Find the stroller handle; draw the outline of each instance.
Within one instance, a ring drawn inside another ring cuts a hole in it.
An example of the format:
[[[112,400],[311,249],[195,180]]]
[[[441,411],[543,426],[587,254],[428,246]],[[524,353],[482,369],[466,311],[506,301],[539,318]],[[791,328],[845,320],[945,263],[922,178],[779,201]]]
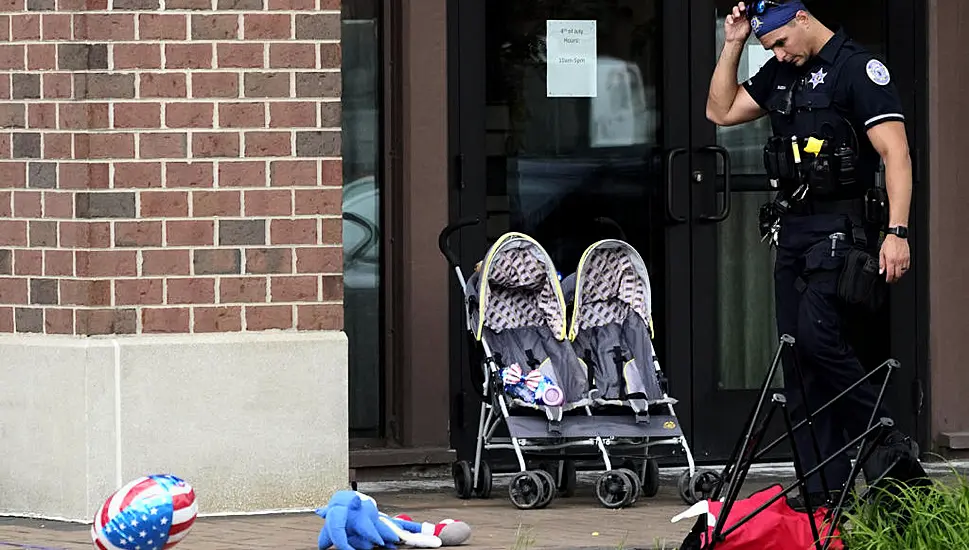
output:
[[[460,261],[456,254],[450,249],[448,241],[451,235],[461,229],[479,224],[482,220],[480,216],[471,216],[456,220],[445,227],[441,232],[439,236],[439,249],[446,258],[452,267],[456,267],[460,265]],[[506,214],[510,211],[506,209],[486,210],[486,218],[496,214]]]

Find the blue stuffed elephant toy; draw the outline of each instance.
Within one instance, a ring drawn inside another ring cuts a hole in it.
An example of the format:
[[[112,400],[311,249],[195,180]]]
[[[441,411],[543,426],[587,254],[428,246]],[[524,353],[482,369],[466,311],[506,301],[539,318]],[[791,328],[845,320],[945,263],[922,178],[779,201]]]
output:
[[[319,550],[325,550],[334,547],[338,550],[370,550],[374,548],[396,548],[397,544],[403,543],[420,548],[436,548],[441,546],[441,539],[432,535],[421,534],[421,524],[397,518],[392,518],[379,511],[374,499],[358,491],[344,490],[334,494],[327,506],[316,510],[317,514],[326,521],[320,532],[318,543]]]

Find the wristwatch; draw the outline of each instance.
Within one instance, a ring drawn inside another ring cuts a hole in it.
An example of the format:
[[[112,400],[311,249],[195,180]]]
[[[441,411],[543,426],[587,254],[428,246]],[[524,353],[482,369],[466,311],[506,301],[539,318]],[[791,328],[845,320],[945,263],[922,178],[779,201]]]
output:
[[[908,239],[908,228],[905,226],[894,226],[896,227],[891,227],[887,230],[887,234],[891,234],[896,236],[902,239]]]

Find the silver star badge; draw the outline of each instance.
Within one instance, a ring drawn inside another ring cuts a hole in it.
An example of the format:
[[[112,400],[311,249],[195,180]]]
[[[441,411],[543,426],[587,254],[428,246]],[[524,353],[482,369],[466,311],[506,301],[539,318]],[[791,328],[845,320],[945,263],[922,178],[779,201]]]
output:
[[[811,80],[808,82],[812,85],[812,89],[814,89],[819,85],[824,83],[824,80],[828,73],[825,73],[823,68],[819,68],[817,72],[811,74]]]

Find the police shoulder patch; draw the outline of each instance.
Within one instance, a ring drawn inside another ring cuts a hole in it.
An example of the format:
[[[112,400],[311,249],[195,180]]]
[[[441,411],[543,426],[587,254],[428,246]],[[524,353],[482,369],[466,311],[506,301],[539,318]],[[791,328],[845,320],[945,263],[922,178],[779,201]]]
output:
[[[871,59],[867,64],[866,71],[869,78],[875,83],[882,86],[887,85],[891,79],[889,70],[882,62],[876,59]]]

